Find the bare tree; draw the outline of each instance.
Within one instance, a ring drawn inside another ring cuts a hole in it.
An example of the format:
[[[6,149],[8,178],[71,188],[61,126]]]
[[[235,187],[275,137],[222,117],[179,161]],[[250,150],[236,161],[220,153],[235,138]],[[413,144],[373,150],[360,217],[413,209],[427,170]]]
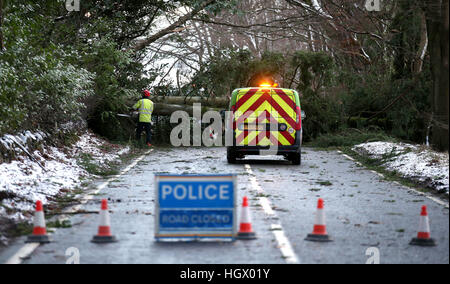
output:
[[[159,39],[164,37],[170,34],[177,32],[181,26],[204,10],[207,7],[215,3],[217,0],[207,0],[191,11],[185,15],[181,17],[176,21],[169,26],[158,32],[142,40],[140,40],[131,48],[135,51],[139,51],[143,49],[151,44],[155,42]]]

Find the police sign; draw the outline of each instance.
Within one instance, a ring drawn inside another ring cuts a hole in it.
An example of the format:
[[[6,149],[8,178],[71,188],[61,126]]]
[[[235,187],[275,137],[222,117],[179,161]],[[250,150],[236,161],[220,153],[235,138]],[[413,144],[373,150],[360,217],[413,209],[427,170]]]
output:
[[[156,204],[155,225],[156,223],[155,236],[157,241],[190,240],[234,240],[236,224],[236,176],[231,175],[156,175]]]

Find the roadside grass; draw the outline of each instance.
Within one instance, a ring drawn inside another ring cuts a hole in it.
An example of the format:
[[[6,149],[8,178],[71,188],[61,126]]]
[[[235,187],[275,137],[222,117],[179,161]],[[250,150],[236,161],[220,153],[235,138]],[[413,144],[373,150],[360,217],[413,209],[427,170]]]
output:
[[[14,238],[32,234],[33,230],[33,226],[31,223],[21,222],[15,225],[6,232],[8,236]]]
[[[49,228],[70,228],[72,226],[69,220],[60,221],[53,218],[58,216],[62,213],[64,209],[72,205],[79,204],[83,194],[90,190],[90,186],[94,183],[95,178],[89,178],[83,181],[80,185],[65,193],[54,197],[51,200],[52,208],[46,212],[47,226]],[[129,152],[121,156],[119,160],[113,163],[106,163],[105,165],[101,165],[96,164],[93,158],[90,154],[81,154],[78,161],[81,166],[89,173],[104,178],[110,176],[117,175],[122,164],[129,164],[134,159],[144,153],[144,148],[133,147],[133,145],[127,144],[130,148]],[[28,224],[22,224],[23,228],[17,234],[22,235],[31,233],[32,229],[31,225],[31,231],[24,229],[28,228]],[[94,196],[102,196],[102,193],[98,193]]]
[[[23,236],[31,235],[35,226],[31,223],[25,222],[20,222],[10,227],[6,232],[7,236],[11,238],[15,238]],[[71,228],[72,226],[70,220],[66,220],[62,221],[57,220],[55,221],[46,221],[47,232],[52,234],[53,230],[51,229],[66,228]],[[49,216],[46,216],[46,219],[52,218],[50,214]]]
[[[438,193],[430,189],[419,183],[409,179],[402,176],[396,171],[389,171],[384,167],[382,165],[386,160],[394,157],[398,154],[390,153],[386,154],[380,159],[372,159],[361,155],[355,152],[351,149],[353,147],[339,147],[338,149],[362,164],[365,167],[370,170],[372,170],[382,174],[385,180],[397,182],[407,187],[413,188],[420,192],[427,193],[431,193],[434,195],[446,200],[449,200],[449,196],[444,193]]]
[[[90,174],[102,177],[106,177],[116,175],[119,173],[119,169],[122,164],[126,164],[138,156],[142,155],[145,151],[149,149],[146,145],[144,146],[138,143],[132,142],[124,143],[126,142],[113,142],[118,145],[127,146],[130,148],[129,152],[124,154],[120,156],[119,160],[114,162],[107,162],[101,165],[97,163],[90,153],[83,153],[79,155],[78,159],[78,163]],[[114,147],[108,145],[104,145],[99,148],[108,151],[113,150]]]
[[[329,150],[334,148],[343,147],[351,147],[363,143],[373,142],[380,141],[390,141],[394,142],[398,140],[389,136],[385,133],[377,129],[367,129],[361,130],[353,128],[348,128],[336,133],[325,134],[318,137],[312,141],[305,143],[305,146],[310,147],[316,148],[324,150]]]
[[[74,188],[61,190],[60,194],[47,198],[49,202],[45,207],[46,210],[45,215],[48,231],[49,232],[57,228],[69,228],[72,226],[70,221],[63,221],[55,220],[55,217],[61,215],[64,209],[72,205],[79,204],[83,194],[91,190],[95,181],[95,177],[81,177],[79,186]],[[121,166],[128,164],[134,159],[144,153],[148,148],[140,145],[136,146],[131,143],[123,142],[111,143],[130,147],[130,151],[120,156],[120,159],[113,163],[107,163],[103,165],[98,165],[93,157],[89,153],[80,154],[77,158],[77,163],[89,173],[103,178],[118,174]],[[33,230],[33,224],[29,221],[23,221],[6,223],[0,226],[2,230],[0,234],[12,239],[23,236],[30,235]],[[57,141],[56,145],[69,147],[79,140],[77,135],[70,135],[64,137],[63,141]],[[8,192],[0,192],[0,202],[4,199],[15,199],[18,197],[13,194]],[[115,150],[115,147],[107,143],[99,148],[107,152]],[[0,205],[9,215],[13,214],[17,211],[1,204]],[[34,212],[21,212],[28,216],[33,216]],[[163,151],[169,152],[172,149],[163,149]],[[97,196],[102,196],[100,192]]]
[[[402,154],[412,151],[410,148],[400,153],[394,151],[384,154],[381,158],[373,159],[362,155],[353,151],[352,148],[357,145],[364,143],[375,142],[379,141],[386,142],[402,142],[398,139],[390,136],[377,128],[360,129],[346,128],[339,132],[322,135],[312,141],[304,144],[306,147],[310,147],[320,151],[340,150],[360,163],[366,168],[382,174],[387,181],[395,181],[407,187],[413,188],[418,191],[426,193],[430,193],[448,201],[450,197],[444,193],[438,193],[417,182],[401,176],[400,174],[395,171],[389,171],[382,165],[386,162]]]
[[[81,153],[78,160],[79,161],[79,165],[81,166],[90,174],[104,177],[114,175],[118,173],[118,164],[116,163],[108,162],[102,165],[99,164],[94,161],[94,159],[91,154],[87,153]]]
[[[143,155],[144,149],[139,147],[135,147],[131,144],[123,143],[114,143],[130,147],[130,151],[120,156],[119,160],[113,162],[109,162],[102,165],[97,164],[91,154],[85,153],[80,154],[78,158],[78,162],[89,174],[105,178],[111,176],[118,175],[121,165],[128,164],[138,156]],[[92,189],[91,186],[95,183],[95,178],[90,177],[82,181],[80,185],[62,194],[56,196],[50,199],[51,201],[52,207],[46,214],[46,219],[50,219],[48,227],[59,228],[67,228],[70,224],[62,223],[57,223],[60,221],[53,221],[52,218],[61,214],[62,210],[72,205],[80,203],[80,200],[84,194]],[[106,146],[102,149],[107,151],[111,150],[115,147],[110,146]],[[103,194],[99,193],[95,196],[100,196]]]

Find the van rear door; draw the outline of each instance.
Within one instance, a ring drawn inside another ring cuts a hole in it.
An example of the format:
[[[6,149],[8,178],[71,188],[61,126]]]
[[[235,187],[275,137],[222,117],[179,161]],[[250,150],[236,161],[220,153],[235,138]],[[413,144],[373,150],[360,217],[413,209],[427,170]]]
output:
[[[296,99],[293,91],[285,89],[276,89],[264,88],[248,88],[240,90],[236,97],[235,118],[236,145],[239,146],[289,146],[295,144]]]
[[[266,136],[266,126],[269,121],[269,119],[272,108],[270,103],[271,99],[271,92],[270,88],[249,88],[240,90],[237,96],[236,101],[235,119],[236,125],[236,145],[241,146],[271,146],[271,141]]]
[[[296,122],[296,99],[295,95],[293,91],[288,89],[272,89],[271,95],[272,99],[271,106],[272,104],[272,115],[278,122],[280,131],[277,132],[276,135],[280,145],[286,146],[290,146],[295,144],[295,140],[296,132],[295,128]]]

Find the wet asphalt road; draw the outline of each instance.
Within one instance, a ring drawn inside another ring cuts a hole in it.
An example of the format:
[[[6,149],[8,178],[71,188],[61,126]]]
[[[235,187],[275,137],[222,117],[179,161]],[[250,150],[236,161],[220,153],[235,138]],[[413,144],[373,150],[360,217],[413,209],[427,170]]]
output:
[[[248,158],[235,165],[227,165],[225,148],[188,148],[166,149],[157,148],[125,175],[113,181],[82,208],[87,211],[99,211],[101,198],[109,198],[112,230],[120,242],[100,246],[90,242],[98,227],[98,214],[79,214],[71,218],[72,228],[58,229],[52,236],[54,243],[41,246],[23,263],[66,263],[66,249],[73,247],[80,251],[80,263],[101,263],[226,264],[242,263],[247,264],[282,264],[288,261],[282,253],[272,227],[274,223],[282,225],[283,231],[299,263],[347,263],[364,264],[367,260],[366,250],[371,247],[379,248],[381,263],[449,263],[449,209],[403,186],[382,179],[379,175],[359,166],[335,151],[326,152],[309,149],[303,149],[303,162],[301,166],[294,166],[280,157],[264,157]],[[173,174],[194,173],[216,174],[229,173],[238,174],[238,201],[244,196],[250,197],[254,227],[259,239],[252,241],[237,241],[233,243],[155,243],[154,238],[154,176],[156,172]],[[312,231],[318,197],[324,198],[328,232],[335,240],[330,243],[315,243],[304,241],[305,236]],[[417,233],[421,205],[427,205],[430,218],[431,234],[439,246],[431,248],[410,246],[409,242]],[[0,253],[0,263],[4,262],[22,246],[24,237]],[[276,216],[268,215],[259,202],[261,198],[268,199]],[[263,192],[257,190],[258,184]]]

